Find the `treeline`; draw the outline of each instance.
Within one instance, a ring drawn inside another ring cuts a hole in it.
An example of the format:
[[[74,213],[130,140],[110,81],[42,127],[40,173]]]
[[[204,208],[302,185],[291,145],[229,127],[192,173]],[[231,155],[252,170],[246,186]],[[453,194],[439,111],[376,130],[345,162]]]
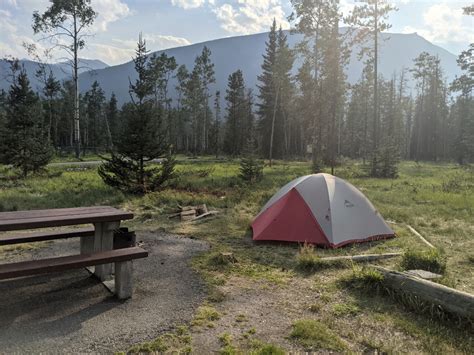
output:
[[[87,92],[79,96],[80,137],[83,152],[118,152],[124,141],[131,142],[130,121],[136,118],[137,107],[146,107],[151,126],[160,147],[156,152],[145,154],[143,158],[157,157],[168,152],[201,155],[205,154],[239,156],[252,153],[269,160],[311,157],[314,171],[320,171],[324,165],[335,167],[342,156],[363,160],[371,176],[392,177],[397,175],[396,164],[401,159],[426,160],[454,160],[462,164],[474,161],[474,104],[472,93],[474,82],[473,45],[459,56],[458,62],[463,74],[451,83],[447,82],[439,58],[423,52],[415,59],[411,68],[405,68],[388,79],[378,73],[380,33],[390,27],[386,19],[393,8],[383,0],[376,0],[359,6],[346,18],[341,18],[338,0],[326,0],[315,2],[292,0],[294,31],[303,34],[303,40],[294,48],[290,48],[284,31],[274,21],[267,41],[256,93],[246,86],[242,69],[229,74],[226,92],[213,92],[215,77],[211,51],[206,46],[189,69],[166,54],[148,55],[144,41],[140,40],[135,65],[141,84],[130,84],[130,102],[119,108],[115,96],[107,97],[96,81]],[[13,60],[10,92],[0,92],[0,129],[6,137],[19,128],[13,123],[22,115],[28,116],[35,128],[24,134],[40,137],[48,152],[70,150],[75,144],[75,86],[73,82],[59,83],[45,65],[37,74],[43,80],[43,89],[37,93],[31,92],[24,70]],[[344,73],[353,48],[362,48],[357,54],[365,66],[358,82],[350,86]],[[132,140],[140,141],[148,128],[138,127]],[[339,24],[343,21],[352,26],[348,31],[340,31]],[[417,82],[414,90],[406,85],[411,77]],[[295,75],[293,70],[297,59],[300,64]],[[24,92],[24,98],[18,98],[17,90]],[[177,93],[173,98],[169,94],[172,89]],[[3,162],[12,161],[3,154]],[[221,96],[226,104],[221,108]],[[171,82],[177,83],[175,88],[171,88]]]

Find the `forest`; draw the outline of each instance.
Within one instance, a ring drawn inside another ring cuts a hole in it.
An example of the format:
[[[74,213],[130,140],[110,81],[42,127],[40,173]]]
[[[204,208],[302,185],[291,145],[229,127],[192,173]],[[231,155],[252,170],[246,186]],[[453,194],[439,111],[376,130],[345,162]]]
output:
[[[363,160],[368,175],[375,177],[397,177],[397,165],[400,160],[430,161],[454,161],[462,165],[474,161],[474,106],[472,94],[474,79],[473,44],[460,54],[458,63],[463,73],[452,82],[447,82],[439,58],[422,51],[413,61],[413,65],[387,78],[378,73],[380,33],[390,28],[387,17],[395,8],[384,2],[371,2],[358,7],[348,16],[343,18],[337,1],[321,1],[310,4],[301,0],[293,0],[292,31],[303,35],[303,40],[294,48],[289,47],[286,34],[275,21],[269,32],[256,93],[245,85],[243,68],[229,74],[226,92],[211,92],[212,85],[215,81],[212,53],[206,46],[192,68],[187,68],[165,53],[150,56],[144,39],[140,36],[134,61],[139,80],[130,84],[130,100],[120,108],[114,94],[107,98],[97,81],[84,93],[79,93],[77,71],[70,81],[58,82],[45,60],[36,74],[44,86],[40,92],[34,92],[25,71],[16,59],[10,57],[10,90],[0,92],[0,162],[18,166],[24,175],[42,168],[53,156],[75,152],[77,157],[90,153],[123,155],[138,160],[137,170],[147,161],[173,154],[229,156],[238,157],[251,154],[261,159],[286,159],[311,158],[313,172],[319,172],[324,166],[335,167],[344,157]],[[364,65],[359,81],[350,86],[343,71],[354,48],[360,48],[357,54]],[[54,33],[59,27],[52,19],[58,15],[52,12],[41,15],[35,12],[33,27],[36,32]],[[76,56],[71,67],[77,69],[77,53],[86,44],[80,32],[71,37],[73,46],[65,46]],[[81,2],[84,28],[93,22],[95,14],[88,2]],[[176,99],[170,96],[170,78],[177,78]],[[409,76],[416,81],[416,88],[406,87]],[[349,26],[347,31],[339,31],[341,22]],[[472,8],[464,8],[465,16],[472,15]],[[301,63],[295,75],[291,75],[296,63]],[[222,96],[225,100],[225,107],[221,107]]]

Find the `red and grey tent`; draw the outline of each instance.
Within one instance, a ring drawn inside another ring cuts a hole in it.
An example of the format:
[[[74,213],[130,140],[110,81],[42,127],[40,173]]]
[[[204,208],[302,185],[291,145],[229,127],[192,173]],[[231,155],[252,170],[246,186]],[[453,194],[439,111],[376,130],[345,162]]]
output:
[[[299,242],[306,242],[336,248],[347,244],[394,237],[394,233],[368,199],[356,188],[344,180],[328,174],[315,174],[298,178],[292,181],[279,190],[267,203],[252,224],[253,240],[265,240]]]

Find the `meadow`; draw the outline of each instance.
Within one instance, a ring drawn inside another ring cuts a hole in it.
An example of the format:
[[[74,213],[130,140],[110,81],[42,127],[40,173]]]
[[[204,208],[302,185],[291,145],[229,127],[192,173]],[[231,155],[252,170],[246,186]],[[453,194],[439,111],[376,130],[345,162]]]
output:
[[[437,318],[428,312],[418,312],[385,295],[351,288],[343,281],[360,271],[358,264],[308,270],[301,267],[300,245],[272,243],[253,243],[250,223],[268,199],[284,184],[297,177],[309,173],[309,162],[278,161],[271,167],[265,166],[263,180],[249,186],[238,177],[240,163],[236,160],[219,160],[208,158],[196,160],[179,157],[178,178],[161,191],[148,194],[143,197],[129,196],[105,186],[93,167],[67,166],[51,166],[45,174],[18,181],[6,168],[0,169],[0,211],[104,205],[112,205],[133,211],[137,217],[126,225],[138,231],[164,232],[206,240],[212,246],[211,251],[193,259],[193,266],[207,282],[209,298],[197,312],[195,321],[159,338],[153,343],[138,345],[131,350],[190,350],[190,346],[199,346],[199,339],[206,336],[215,338],[215,343],[223,353],[255,352],[322,349],[340,351],[360,351],[471,352],[474,347],[472,327]],[[358,187],[373,203],[398,234],[396,239],[350,246],[334,250],[318,249],[311,251],[315,257],[385,252],[428,251],[428,247],[409,231],[407,224],[413,227],[438,249],[447,266],[441,283],[474,294],[474,168],[448,164],[402,162],[398,179],[366,179],[361,162],[347,161],[334,172]],[[232,300],[244,289],[251,289],[262,299],[280,295],[279,301],[274,299],[282,325],[270,333],[261,328],[260,320],[252,316],[263,305],[250,300],[246,307],[238,308]],[[220,212],[216,217],[193,223],[184,223],[167,217],[179,206],[203,204]],[[394,259],[380,264],[399,269],[403,268],[400,259]],[[232,253],[236,261],[231,263],[220,258],[221,252]],[[236,323],[229,329],[230,318]],[[324,339],[319,339],[317,334],[325,334]]]

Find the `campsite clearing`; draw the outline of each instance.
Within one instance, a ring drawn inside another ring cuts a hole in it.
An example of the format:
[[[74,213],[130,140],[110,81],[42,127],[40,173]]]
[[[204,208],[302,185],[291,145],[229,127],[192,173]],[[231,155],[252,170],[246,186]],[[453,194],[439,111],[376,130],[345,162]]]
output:
[[[94,168],[84,169],[51,168],[48,176],[32,178],[24,181],[6,178],[0,179],[0,211],[96,205],[112,205],[133,211],[137,218],[126,225],[140,233],[163,230],[207,241],[213,248],[193,259],[193,265],[208,283],[209,293],[206,307],[214,310],[219,316],[205,322],[206,326],[192,325],[191,319],[185,328],[176,328],[167,335],[155,333],[156,343],[165,348],[195,349],[204,352],[225,349],[256,350],[272,346],[288,350],[305,350],[311,343],[323,349],[402,351],[437,352],[470,352],[474,346],[472,329],[458,328],[455,324],[437,320],[428,314],[420,315],[384,295],[371,295],[349,288],[339,281],[354,273],[351,266],[324,268],[307,272],[297,267],[298,246],[293,244],[255,243],[251,240],[250,223],[266,202],[283,185],[295,178],[309,173],[309,164],[305,162],[279,162],[272,168],[264,168],[264,180],[254,185],[245,185],[238,177],[238,161],[204,161],[179,163],[180,178],[163,191],[140,198],[126,196],[103,185]],[[392,226],[399,238],[330,250],[315,249],[318,257],[399,252],[431,249],[405,226],[410,225],[439,250],[447,260],[446,272],[441,282],[460,290],[474,293],[474,172],[472,168],[462,168],[452,165],[405,162],[400,165],[400,178],[393,180],[363,178],[361,164],[347,161],[344,166],[336,169],[336,175],[349,181],[366,195],[386,220],[395,222]],[[194,223],[184,223],[167,217],[179,205],[183,206],[204,204],[221,212],[215,218]],[[315,320],[326,327],[324,333],[334,337],[330,343],[322,343],[317,339],[301,341],[291,333],[312,322],[297,322],[306,319]],[[399,268],[400,257],[378,263],[386,267]],[[223,253],[231,253],[236,261],[231,263],[219,257]],[[0,252],[8,252],[8,247],[0,247]]]

